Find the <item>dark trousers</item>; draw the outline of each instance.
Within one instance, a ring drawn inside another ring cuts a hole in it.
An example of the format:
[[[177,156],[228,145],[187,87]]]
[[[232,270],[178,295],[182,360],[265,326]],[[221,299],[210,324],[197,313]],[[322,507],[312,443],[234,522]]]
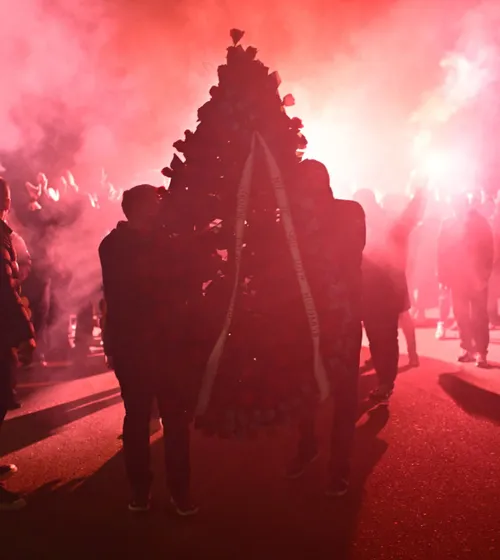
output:
[[[500,317],[498,307],[498,302],[500,295],[500,273],[498,270],[494,270],[491,276],[488,288],[488,314],[490,322],[495,325],[500,325]]]
[[[392,389],[398,372],[399,352],[398,334],[399,312],[389,308],[379,310],[369,310],[364,316],[363,321],[369,345],[373,365],[379,379],[380,384]]]
[[[35,270],[28,277],[22,286],[23,294],[28,298],[32,315],[32,321],[35,329],[38,351],[42,353],[46,351],[48,344],[47,337],[49,318],[51,291],[51,280],[45,277],[42,273]]]
[[[78,311],[76,320],[75,347],[80,348],[87,353],[92,343],[93,337],[94,316],[93,309],[93,303],[90,301],[85,304],[81,305]]]
[[[12,372],[14,364],[12,355],[10,350],[6,350],[4,351],[0,351],[0,428],[1,428],[9,407],[13,399],[12,380]]]
[[[439,321],[445,323],[449,321],[452,304],[451,306],[451,299],[450,292],[448,288],[440,285],[439,292],[438,303],[439,317]]]
[[[488,308],[487,304],[488,300],[488,292],[487,288],[477,290],[462,286],[452,287],[452,299],[454,315],[457,322],[462,348],[470,352],[477,352],[482,354],[486,354],[489,346],[489,327]]]
[[[123,430],[123,445],[126,471],[133,493],[148,493],[153,477],[150,466],[150,423],[154,401],[156,400],[163,426],[164,453],[167,484],[173,499],[177,501],[188,497],[190,482],[190,435],[189,431],[190,417],[181,401],[176,401],[175,396],[160,384],[150,380],[151,372],[130,369],[130,365],[121,366],[115,363],[117,377],[119,381],[125,408],[125,416]],[[158,376],[166,375],[163,370]]]
[[[334,409],[330,440],[330,450],[329,475],[332,480],[347,479],[349,475],[351,454],[354,438],[358,407],[358,390],[359,364],[362,334],[361,323],[352,333],[352,339],[349,346],[352,350],[341,360],[340,367],[334,366],[340,362],[335,358],[331,361],[327,359],[327,365],[332,365],[330,373],[332,384],[331,390]],[[299,438],[298,455],[302,460],[314,455],[317,450],[317,442],[315,432],[315,411],[311,409],[304,412],[299,422]]]

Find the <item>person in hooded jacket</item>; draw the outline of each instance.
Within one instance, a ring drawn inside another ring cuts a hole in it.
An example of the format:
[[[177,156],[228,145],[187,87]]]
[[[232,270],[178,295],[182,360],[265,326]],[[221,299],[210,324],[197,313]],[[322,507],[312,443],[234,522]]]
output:
[[[29,318],[29,314],[20,297],[19,268],[12,239],[12,229],[4,222],[11,205],[10,188],[4,179],[0,177],[0,429],[12,402],[13,398],[12,389],[12,372],[16,362],[16,354],[27,363],[31,358],[35,345],[33,328]],[[20,509],[25,505],[24,499],[18,495],[5,489],[1,483],[17,472],[17,468],[13,465],[0,465],[0,511],[8,511]]]
[[[417,190],[414,197],[401,215],[397,220],[390,220],[378,203],[374,193],[368,190],[362,190],[355,193],[354,199],[358,201],[365,211],[367,230],[367,242],[363,257],[363,323],[369,342],[372,362],[379,379],[379,386],[371,393],[371,397],[376,403],[387,404],[393,392],[398,371],[399,353],[398,330],[401,315],[410,309],[411,305],[406,276],[406,271],[409,237],[418,220],[425,202],[425,190]]]
[[[485,217],[480,214],[465,194],[460,194],[454,198],[454,215],[443,222],[438,241],[438,279],[441,284],[450,289],[453,309],[459,330],[462,352],[458,359],[461,363],[476,362],[477,367],[488,367],[487,357],[489,342],[488,286],[494,263],[494,242],[492,230]]]
[[[119,223],[115,229],[105,237],[99,248],[106,310],[106,322],[103,334],[104,351],[118,378],[125,407],[123,438],[125,465],[131,489],[130,511],[141,512],[149,510],[152,475],[150,468],[150,421],[153,403],[156,399],[164,428],[164,441],[166,476],[172,502],[178,514],[184,516],[195,514],[197,510],[190,498],[190,468],[189,429],[192,413],[186,391],[186,374],[182,357],[188,354],[184,347],[188,325],[187,300],[185,289],[184,261],[175,239],[167,235],[159,225],[161,190],[149,185],[139,185],[123,193],[122,208],[127,220]]]

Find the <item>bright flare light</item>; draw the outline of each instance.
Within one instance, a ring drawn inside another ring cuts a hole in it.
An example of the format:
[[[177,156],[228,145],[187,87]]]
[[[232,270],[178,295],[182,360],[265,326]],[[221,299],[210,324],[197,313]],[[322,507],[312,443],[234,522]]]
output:
[[[451,172],[453,168],[453,159],[450,154],[446,153],[441,153],[437,152],[435,153],[431,153],[426,159],[424,165],[425,171],[434,179],[443,178]]]

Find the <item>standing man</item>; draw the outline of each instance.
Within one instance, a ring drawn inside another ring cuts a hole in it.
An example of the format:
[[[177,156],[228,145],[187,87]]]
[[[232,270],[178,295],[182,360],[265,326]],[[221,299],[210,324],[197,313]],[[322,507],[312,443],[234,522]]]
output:
[[[291,208],[307,279],[310,285],[320,323],[322,353],[328,373],[334,405],[334,411],[330,439],[329,484],[326,494],[330,497],[340,497],[347,493],[350,470],[351,451],[357,418],[359,363],[362,337],[361,316],[361,270],[362,254],[365,242],[365,222],[362,208],[356,202],[334,199],[327,169],[323,164],[313,160],[306,160],[299,165],[300,173],[296,187],[290,191]],[[300,420],[297,454],[289,466],[287,476],[292,479],[300,477],[306,468],[318,455],[314,410],[306,410]]]
[[[438,272],[439,282],[450,289],[454,314],[457,322],[463,352],[458,359],[461,363],[476,362],[477,367],[488,367],[487,356],[489,343],[488,284],[493,269],[494,247],[492,230],[487,221],[471,204],[466,195],[458,195],[454,205],[454,216],[443,223],[438,242]]]
[[[106,308],[106,323],[104,331],[104,349],[119,381],[125,406],[123,433],[125,465],[132,493],[129,509],[135,513],[149,510],[152,475],[150,468],[150,424],[153,402],[157,402],[164,429],[165,464],[168,486],[173,504],[178,514],[183,516],[194,515],[197,511],[190,498],[190,467],[189,426],[191,418],[186,367],[187,350],[183,346],[188,326],[186,283],[183,255],[173,238],[169,238],[159,225],[161,190],[149,185],[139,185],[123,193],[122,208],[128,221],[122,222],[103,240],[99,248]]]
[[[26,310],[20,297],[18,276],[19,270],[12,242],[12,231],[4,221],[11,206],[10,188],[4,179],[0,177],[0,429],[13,399],[12,388],[12,370],[15,366],[15,349],[19,352],[25,362],[29,361],[35,346],[33,329]],[[0,511],[16,510],[24,507],[25,502],[20,496],[6,490],[1,483],[17,472],[17,468],[13,465],[0,465]]]
[[[376,403],[387,404],[392,394],[398,371],[399,353],[398,331],[400,316],[411,307],[406,276],[406,266],[409,236],[418,221],[425,199],[423,190],[418,190],[401,216],[395,221],[389,220],[385,213],[376,201],[375,194],[369,190],[359,190],[354,197],[365,210],[367,231],[367,242],[363,257],[363,322],[369,342],[372,362],[379,380],[379,386],[371,393],[371,397]],[[413,352],[414,365],[418,365],[415,340],[413,340],[413,348],[409,348],[410,359]]]

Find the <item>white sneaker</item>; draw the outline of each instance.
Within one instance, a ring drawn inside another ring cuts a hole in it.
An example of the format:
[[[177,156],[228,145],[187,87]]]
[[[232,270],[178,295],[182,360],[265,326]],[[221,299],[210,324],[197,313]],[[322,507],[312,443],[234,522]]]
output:
[[[438,322],[436,330],[435,337],[438,340],[444,340],[446,336],[446,332],[444,324],[444,322]]]
[[[177,514],[182,517],[187,517],[194,516],[198,514],[200,508],[189,500],[176,501],[171,497],[171,504],[175,509]]]
[[[338,498],[342,497],[346,495],[349,489],[349,485],[348,480],[342,479],[332,481],[326,491],[326,496],[330,498]]]
[[[0,465],[0,482],[8,479],[12,476],[16,474],[18,470],[17,466],[12,464],[8,464],[6,465]]]
[[[487,360],[487,354],[477,353],[476,358],[476,366],[479,368],[486,369],[490,368]]]

